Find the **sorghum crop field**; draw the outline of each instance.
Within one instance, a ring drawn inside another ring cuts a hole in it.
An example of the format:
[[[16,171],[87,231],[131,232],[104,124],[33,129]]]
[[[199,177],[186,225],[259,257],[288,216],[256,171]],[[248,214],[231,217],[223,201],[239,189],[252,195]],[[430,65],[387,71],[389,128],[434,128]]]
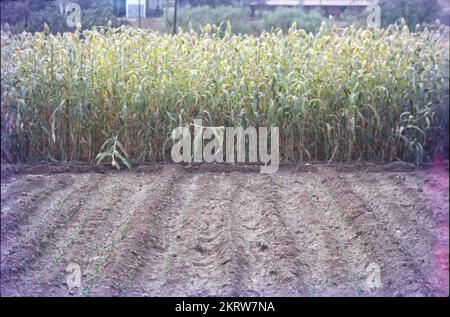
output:
[[[179,296],[449,296],[448,211],[449,32],[444,27],[412,33],[402,24],[374,30],[325,28],[314,36],[292,27],[286,35],[276,31],[257,36],[233,36],[229,25],[205,26],[203,34],[181,31],[175,36],[122,27],[52,35],[48,33],[1,34],[1,281],[1,296]],[[261,174],[254,164],[171,164],[172,129],[190,124],[201,117],[205,126],[279,127],[282,165],[276,174]],[[104,164],[92,165],[105,148],[131,168],[118,170]],[[80,268],[80,283],[74,287],[70,281],[75,267]]]
[[[40,159],[94,161],[103,143],[111,138],[119,140],[133,162],[170,161],[171,132],[176,126],[192,123],[194,118],[203,118],[204,126],[276,126],[280,128],[280,152],[284,161],[322,160],[350,161],[357,160],[382,161],[404,160],[419,163],[443,154],[448,150],[449,41],[446,29],[410,33],[407,27],[399,25],[371,31],[351,28],[341,29],[323,29],[315,36],[293,27],[287,34],[265,33],[258,37],[232,35],[227,28],[205,27],[205,33],[182,32],[175,36],[135,29],[106,29],[51,35],[43,33],[12,35],[2,33],[1,115],[2,155],[12,162]]]

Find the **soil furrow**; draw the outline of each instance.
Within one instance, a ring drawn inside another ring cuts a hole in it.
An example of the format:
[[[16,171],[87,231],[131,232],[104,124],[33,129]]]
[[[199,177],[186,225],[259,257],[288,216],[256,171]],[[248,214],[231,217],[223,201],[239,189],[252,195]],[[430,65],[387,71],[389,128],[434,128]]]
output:
[[[351,175],[345,175],[346,180],[351,184],[351,188],[364,204],[369,205],[380,215],[380,221],[385,225],[389,232],[393,233],[405,250],[408,250],[417,266],[421,266],[421,270],[427,277],[427,281],[432,278],[433,272],[427,272],[427,268],[431,267],[432,255],[432,247],[436,240],[435,232],[436,225],[426,224],[418,221],[418,214],[423,212],[425,207],[416,200],[415,195],[417,191],[411,192],[405,191],[405,176],[395,173],[386,177],[382,175],[373,175],[372,180],[369,185],[362,181],[358,181],[360,177]],[[403,187],[403,190],[396,189]],[[398,180],[393,182],[392,179]]]
[[[370,241],[371,245],[369,250],[371,258],[374,260],[373,265],[381,270],[381,285],[379,293],[389,296],[399,296],[430,295],[432,292],[429,288],[426,278],[410,251],[405,248],[393,232],[389,231],[389,226],[385,223],[389,219],[384,219],[379,210],[368,205],[352,190],[351,186],[345,179],[343,175],[337,174],[334,170],[322,168],[319,173],[323,186],[335,202],[336,206],[344,212],[344,218],[347,222],[349,227],[353,227],[356,232],[357,236],[361,236],[364,241]],[[401,279],[397,278],[402,275]]]
[[[5,183],[2,178],[1,187],[1,201],[2,211],[1,209],[2,216],[8,213],[11,210],[7,208],[8,204],[14,204],[16,200],[21,198],[23,192],[26,197],[42,190],[44,185],[46,181],[46,176],[42,175],[20,175],[10,179]]]
[[[33,214],[42,210],[38,206],[53,200],[59,195],[61,191],[68,187],[72,182],[70,176],[66,175],[58,175],[51,178],[39,175],[31,175],[26,177],[26,182],[31,184],[23,186],[22,190],[13,189],[7,192],[16,192],[13,195],[14,199],[2,198],[1,229],[1,240],[6,251],[7,248],[6,244],[8,237],[13,237],[18,240],[25,231],[23,227],[27,225],[31,217],[40,218],[42,214]]]
[[[260,175],[258,187],[255,190],[259,205],[257,208],[261,210],[261,224],[263,231],[262,239],[257,244],[258,251],[264,254],[264,261],[271,270],[265,271],[265,286],[263,295],[270,296],[302,296],[309,295],[309,289],[305,283],[303,274],[297,253],[297,249],[295,243],[295,238],[289,230],[288,230],[280,203],[279,186],[275,181],[276,176],[268,175]],[[293,189],[285,189],[290,191]],[[282,289],[279,285],[283,285]]]
[[[96,273],[95,263],[102,256],[101,249],[110,244],[115,234],[119,229],[121,224],[125,222],[127,213],[126,211],[130,204],[141,191],[153,190],[155,185],[151,182],[147,185],[149,178],[145,176],[138,176],[130,175],[124,178],[109,175],[104,179],[103,184],[96,196],[91,198],[91,203],[85,206],[83,216],[77,225],[72,227],[70,232],[66,234],[70,239],[61,239],[59,243],[52,249],[52,253],[48,255],[48,259],[42,259],[42,269],[37,274],[41,275],[44,284],[51,285],[56,289],[59,284],[65,285],[66,274],[65,270],[69,263],[75,263],[81,266],[83,281]],[[66,295],[74,292],[66,288],[62,294]],[[84,285],[80,292],[87,292],[86,284]]]
[[[230,186],[223,176],[207,175],[193,175],[192,185],[190,189],[193,193],[180,208],[181,216],[177,225],[178,233],[176,241],[170,248],[165,260],[166,266],[164,270],[165,281],[161,288],[168,295],[174,295],[181,294],[190,296],[220,294],[226,295],[227,277],[221,265],[233,260],[227,255],[233,242],[226,238],[226,226],[227,208],[221,205],[232,197],[232,190],[222,191],[221,187],[211,186],[206,180],[208,176],[214,180],[215,185],[221,184],[226,188]]]
[[[6,287],[6,281],[11,282],[20,280],[25,288],[22,291],[26,293],[35,291],[26,283],[27,279],[24,279],[23,274],[31,274],[34,270],[32,265],[40,258],[50,245],[59,241],[62,237],[59,232],[67,230],[74,221],[79,217],[80,211],[85,203],[97,190],[100,182],[100,178],[96,179],[88,176],[84,181],[78,183],[67,193],[59,198],[54,200],[46,210],[45,216],[41,219],[37,219],[27,231],[27,235],[10,249],[9,253],[2,262],[2,288],[11,289],[10,287]],[[45,205],[40,205],[44,208]]]
[[[424,187],[422,197],[425,205],[429,207],[426,209],[435,215],[437,226],[436,230],[437,240],[433,246],[433,263],[432,270],[434,274],[432,282],[438,294],[449,297],[449,181],[448,172],[436,166],[426,174],[426,184]]]
[[[180,295],[184,291],[181,285],[186,277],[182,272],[184,264],[177,261],[183,261],[184,246],[192,236],[192,231],[195,226],[195,218],[191,217],[196,210],[188,207],[197,194],[198,188],[198,175],[184,175],[173,189],[173,193],[162,207],[168,216],[167,229],[165,233],[168,237],[167,241],[160,240],[160,251],[152,253],[147,253],[147,257],[152,257],[149,262],[154,264],[152,269],[148,264],[146,270],[142,270],[140,279],[145,295],[168,296],[173,296]]]
[[[305,189],[311,200],[314,201],[317,207],[315,211],[330,238],[334,252],[331,260],[328,264],[328,270],[335,273],[335,277],[343,281],[334,280],[335,287],[333,287],[335,294],[346,295],[344,296],[369,295],[374,291],[367,283],[367,274],[366,270],[367,266],[373,262],[370,256],[371,243],[358,234],[355,229],[345,220],[345,216],[342,210],[337,204],[335,200],[323,187],[323,180],[316,175],[310,174],[309,181],[305,183]],[[335,265],[339,263],[340,271],[335,271]],[[330,245],[325,247],[330,250]]]
[[[228,201],[223,202],[223,214],[226,218],[222,219],[225,223],[225,232],[224,238],[227,239],[228,245],[225,257],[220,264],[223,268],[227,275],[227,284],[222,288],[227,296],[256,296],[260,295],[259,291],[251,288],[252,282],[252,268],[251,263],[248,258],[249,252],[245,234],[243,231],[243,223],[242,212],[244,211],[236,202],[246,198],[243,194],[243,187],[246,181],[246,177],[239,173],[233,172],[230,175],[231,183],[226,190],[228,190],[233,193],[231,197]]]
[[[100,293],[108,293],[116,295],[125,295],[125,290],[130,282],[134,280],[136,274],[144,265],[143,256],[154,238],[155,226],[159,226],[156,214],[164,211],[162,208],[168,195],[170,195],[177,178],[180,174],[179,169],[170,167],[163,170],[159,176],[148,180],[155,182],[154,187],[157,191],[150,193],[146,190],[140,192],[134,196],[128,208],[129,215],[126,221],[116,233],[116,237],[112,240],[111,244],[107,246],[104,254],[95,263],[95,275],[88,280],[88,287],[92,295]]]
[[[90,170],[48,174],[36,169],[30,176],[24,172],[1,180],[1,251],[0,290],[2,296],[303,296],[448,296],[449,257],[448,166],[432,164],[428,169],[398,169],[402,164],[391,164],[389,168],[376,165],[340,164],[332,165],[314,164],[285,166],[275,174],[259,174],[257,166],[246,167],[211,164],[204,168],[202,164],[140,166],[130,171],[115,171],[105,168],[103,175]],[[70,289],[70,265],[79,265],[81,284]]]
[[[402,219],[398,220],[404,227],[395,232],[415,257],[423,272],[426,276],[431,289],[439,294],[448,296],[448,289],[443,292],[448,284],[449,271],[448,266],[448,251],[449,247],[448,236],[449,229],[448,206],[448,173],[442,170],[434,168],[418,173],[409,174],[405,173],[389,177],[380,175],[380,179],[387,179],[388,186],[382,186],[391,190],[387,193],[397,192],[393,200],[401,205],[400,214],[407,218],[407,220]]]
[[[295,243],[299,266],[303,273],[304,277],[304,282],[311,296],[336,294],[338,290],[342,293],[349,292],[349,287],[348,282],[337,285],[335,274],[339,273],[344,275],[346,272],[339,254],[339,250],[335,240],[329,233],[328,225],[320,218],[320,213],[318,204],[309,193],[314,186],[310,177],[301,178],[295,175],[289,174],[283,174],[275,178],[280,187],[278,190],[283,218],[291,237],[292,241]]]
[[[263,265],[260,252],[254,252],[254,247],[256,246],[258,237],[261,236],[260,216],[261,210],[255,208],[257,200],[256,194],[252,186],[250,178],[241,175],[235,176],[239,188],[231,207],[233,214],[229,221],[232,228],[230,235],[234,242],[233,266],[230,271],[235,273],[229,277],[233,287],[233,292],[229,295],[250,296],[260,296],[263,289],[262,280]]]
[[[236,211],[230,209],[231,202],[236,192],[237,188],[232,189],[230,176],[226,175],[207,174],[202,176],[203,180],[198,188],[199,197],[191,200],[187,208],[195,209],[198,214],[196,227],[192,234],[193,238],[190,245],[184,245],[186,253],[180,255],[176,258],[185,258],[187,263],[183,268],[186,276],[192,277],[185,280],[185,289],[186,295],[192,296],[217,294],[227,296],[235,291],[232,281],[232,277],[234,274],[234,246],[233,242],[229,237],[229,216]],[[211,179],[215,185],[213,186],[204,181],[205,177]]]
[[[187,203],[192,197],[193,191],[189,190],[194,183],[190,176],[182,172],[173,183],[168,192],[155,208],[154,216],[152,218],[150,231],[146,249],[143,251],[142,258],[143,265],[136,273],[133,280],[126,287],[124,293],[132,295],[157,296],[166,294],[161,286],[164,282],[164,271],[171,256],[171,251],[176,243],[182,238],[179,229],[178,223],[183,211],[183,205]]]

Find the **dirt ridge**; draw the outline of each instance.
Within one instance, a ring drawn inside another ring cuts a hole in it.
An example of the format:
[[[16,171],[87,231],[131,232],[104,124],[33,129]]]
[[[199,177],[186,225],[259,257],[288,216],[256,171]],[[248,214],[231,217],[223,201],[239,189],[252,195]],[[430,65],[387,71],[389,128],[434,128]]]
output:
[[[276,174],[257,174],[258,166],[212,167],[171,164],[140,166],[132,171],[94,171],[87,169],[73,173],[50,171],[12,174],[1,182],[1,296],[8,296],[201,296],[448,296],[448,204],[448,169],[438,164],[426,169],[392,166],[382,168],[366,164],[351,169],[353,165],[325,164],[283,166]],[[81,266],[81,287],[69,288],[67,267],[71,262]],[[368,281],[369,267],[379,267],[381,285],[373,286]]]

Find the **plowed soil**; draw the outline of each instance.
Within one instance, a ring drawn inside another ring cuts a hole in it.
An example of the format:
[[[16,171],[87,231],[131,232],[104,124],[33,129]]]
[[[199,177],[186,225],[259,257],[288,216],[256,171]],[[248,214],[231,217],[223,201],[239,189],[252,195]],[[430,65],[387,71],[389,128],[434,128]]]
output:
[[[113,171],[107,168],[65,167],[2,167],[1,198],[1,296],[197,296],[201,295],[224,296],[449,296],[448,235],[449,181],[448,166],[441,164],[422,169],[400,164],[391,164],[386,166],[313,164],[282,167],[276,174],[260,174],[257,166],[141,166],[131,171]],[[73,262],[81,267],[81,287],[68,288],[66,267]],[[380,279],[378,285],[370,282],[378,267]]]

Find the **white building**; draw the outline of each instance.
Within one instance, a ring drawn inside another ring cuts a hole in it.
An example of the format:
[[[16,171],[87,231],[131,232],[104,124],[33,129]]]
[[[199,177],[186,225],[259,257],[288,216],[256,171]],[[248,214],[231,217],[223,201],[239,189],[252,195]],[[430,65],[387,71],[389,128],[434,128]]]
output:
[[[164,3],[164,0],[112,0],[113,10],[116,15],[119,16],[125,15],[128,18],[144,18],[150,16],[161,15]]]

